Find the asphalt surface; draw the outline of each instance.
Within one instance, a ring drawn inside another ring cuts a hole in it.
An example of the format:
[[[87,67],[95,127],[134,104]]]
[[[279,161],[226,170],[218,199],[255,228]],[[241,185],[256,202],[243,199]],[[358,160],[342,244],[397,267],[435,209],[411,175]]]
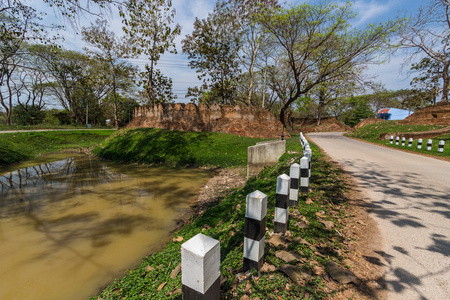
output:
[[[450,299],[450,162],[396,150],[359,141],[345,137],[340,133],[314,133],[306,135],[335,161],[339,163],[356,181],[365,198],[369,213],[378,224],[382,237],[379,249],[374,251],[374,255],[365,257],[366,260],[383,266],[386,272],[384,288],[388,290],[388,299]]]

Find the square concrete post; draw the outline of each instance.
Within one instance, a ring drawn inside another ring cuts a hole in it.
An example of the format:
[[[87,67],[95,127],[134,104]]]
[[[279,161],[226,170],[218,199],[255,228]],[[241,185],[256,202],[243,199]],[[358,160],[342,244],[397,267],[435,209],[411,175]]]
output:
[[[438,148],[438,152],[443,153],[444,151],[445,142],[444,140],[440,140],[439,143]]]
[[[277,177],[276,194],[275,216],[274,219],[274,233],[285,233],[288,228],[288,201],[290,185],[290,178],[287,174],[283,174]]]
[[[292,206],[297,207],[298,203],[299,186],[300,170],[300,165],[296,163],[295,163],[291,165],[290,170],[290,175],[289,173],[290,179],[290,183],[289,202],[289,206]]]
[[[413,142],[413,138],[409,138],[408,143],[408,147],[411,147]]]
[[[423,140],[422,139],[418,139],[417,149],[421,149],[422,147]]]
[[[432,147],[432,140],[430,139],[428,139],[427,144],[427,151],[431,151]]]
[[[184,300],[197,300],[220,299],[220,243],[216,240],[200,233],[195,236],[186,242],[182,244],[181,249],[182,271],[182,292]]]
[[[300,163],[300,189],[301,193],[308,193],[309,191],[309,159],[305,156],[301,158]]]
[[[244,271],[252,269],[260,270],[264,262],[265,227],[266,226],[267,204],[267,195],[257,190],[247,196],[246,203],[246,212],[244,228],[244,258],[243,265]]]

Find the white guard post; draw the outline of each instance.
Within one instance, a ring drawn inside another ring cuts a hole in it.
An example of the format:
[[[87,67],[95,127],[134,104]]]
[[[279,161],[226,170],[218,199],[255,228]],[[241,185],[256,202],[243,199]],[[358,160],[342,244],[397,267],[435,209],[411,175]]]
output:
[[[246,203],[246,213],[244,227],[244,258],[243,265],[244,271],[252,269],[260,270],[264,262],[264,255],[265,233],[267,209],[267,195],[257,190],[247,196]]]
[[[216,240],[200,233],[195,236],[186,242],[182,244],[181,249],[182,271],[182,292],[184,300],[197,300],[220,299],[220,243]]]
[[[290,178],[287,174],[283,174],[277,177],[276,194],[275,214],[274,221],[274,233],[284,233],[287,231],[288,223],[288,201],[290,185]]]

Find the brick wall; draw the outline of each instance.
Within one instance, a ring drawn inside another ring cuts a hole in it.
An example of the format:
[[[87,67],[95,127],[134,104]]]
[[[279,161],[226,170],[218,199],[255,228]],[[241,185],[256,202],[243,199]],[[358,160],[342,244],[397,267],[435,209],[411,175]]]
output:
[[[251,107],[230,106],[230,105],[221,106],[214,104],[209,107],[204,104],[196,105],[191,103],[187,104],[179,103],[164,103],[151,106],[143,106],[135,108],[134,113],[134,118],[127,127],[148,127],[175,130],[203,132],[222,132],[234,134],[242,136],[272,139],[279,139],[283,131],[283,127],[281,123],[274,115],[263,108]],[[284,130],[285,137],[290,137],[286,130]]]

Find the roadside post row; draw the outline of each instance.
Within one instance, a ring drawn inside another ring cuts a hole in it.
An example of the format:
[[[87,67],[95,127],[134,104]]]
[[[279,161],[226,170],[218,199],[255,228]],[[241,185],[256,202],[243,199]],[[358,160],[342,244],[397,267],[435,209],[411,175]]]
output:
[[[444,151],[445,142],[444,140],[440,140],[438,146],[438,152],[443,153]],[[432,149],[432,139],[428,139],[427,142],[426,146],[427,151],[431,151]],[[417,145],[417,149],[422,149],[423,141],[424,140],[420,138],[418,141]],[[405,146],[406,144],[406,138],[402,136],[401,142],[401,146]],[[413,139],[414,138],[409,138],[408,143],[408,147],[412,147]],[[395,145],[399,145],[399,142],[400,138],[396,136],[395,141]],[[394,136],[390,136],[390,144],[394,144]]]
[[[220,300],[220,242],[200,233],[181,245],[182,289],[182,299],[187,300],[205,300],[209,299]],[[310,164],[311,150],[307,141],[300,132],[300,139],[305,155],[300,160],[301,164],[294,163],[290,168],[290,176],[283,174],[277,177],[275,214],[274,219],[274,233],[284,234],[288,228],[289,206],[297,206],[299,189],[304,193],[309,190]],[[257,190],[246,196],[246,209],[244,227],[244,267],[244,272],[253,269],[259,270],[264,262],[264,251],[267,208],[267,195]]]

